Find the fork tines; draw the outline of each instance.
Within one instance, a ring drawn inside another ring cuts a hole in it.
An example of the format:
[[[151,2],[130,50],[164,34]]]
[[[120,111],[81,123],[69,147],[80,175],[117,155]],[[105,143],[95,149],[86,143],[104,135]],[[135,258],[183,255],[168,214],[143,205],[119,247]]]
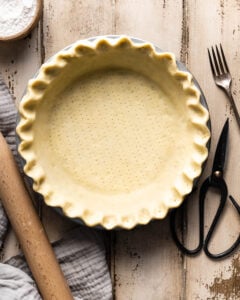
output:
[[[222,47],[221,43],[219,48],[218,48],[216,44],[215,47],[216,50],[214,50],[214,47],[211,47],[211,53],[209,49],[208,50],[208,54],[211,68],[213,75],[214,76],[218,76],[225,73],[229,73],[229,70],[224,53]],[[212,56],[211,54],[212,51]],[[220,50],[218,49],[220,48]]]
[[[237,123],[240,130],[240,116],[231,91],[231,85],[232,79],[226,60],[221,44],[220,45],[220,50],[216,45],[214,51],[214,47],[211,47],[211,52],[208,48],[208,53],[211,69],[214,79],[216,85],[224,90],[229,100],[234,113],[236,118]]]

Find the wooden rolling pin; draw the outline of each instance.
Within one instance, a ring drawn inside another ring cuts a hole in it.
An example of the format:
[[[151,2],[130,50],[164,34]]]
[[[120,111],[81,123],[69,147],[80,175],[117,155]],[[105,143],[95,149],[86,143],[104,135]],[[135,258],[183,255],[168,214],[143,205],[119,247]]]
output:
[[[0,132],[0,198],[10,221],[18,239],[32,273],[43,299],[66,300],[73,299],[69,288],[51,246],[28,193],[24,185],[23,181],[15,163],[13,156],[2,134]]]

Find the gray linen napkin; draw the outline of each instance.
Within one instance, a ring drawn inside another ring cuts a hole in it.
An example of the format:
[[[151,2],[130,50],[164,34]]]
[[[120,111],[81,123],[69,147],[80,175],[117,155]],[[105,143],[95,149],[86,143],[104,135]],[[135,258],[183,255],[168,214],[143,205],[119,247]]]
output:
[[[79,226],[67,233],[65,237],[53,244],[54,251],[66,278],[75,299],[88,300],[107,300],[112,299],[112,288],[111,281],[106,259],[106,255],[103,232],[83,226]],[[1,264],[0,262],[0,300],[32,300],[41,298],[23,255],[18,255]],[[6,86],[5,86],[0,75],[0,129],[3,135],[6,139],[16,159],[17,155],[15,139],[16,113],[16,108]],[[3,245],[4,239],[8,228],[8,220],[0,201],[0,249]]]

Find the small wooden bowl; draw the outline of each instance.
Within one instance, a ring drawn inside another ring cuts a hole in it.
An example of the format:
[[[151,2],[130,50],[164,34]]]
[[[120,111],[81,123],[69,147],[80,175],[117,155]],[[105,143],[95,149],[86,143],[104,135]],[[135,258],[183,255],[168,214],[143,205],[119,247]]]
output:
[[[6,42],[18,40],[23,38],[27,36],[30,32],[37,24],[42,14],[43,8],[43,0],[37,0],[37,5],[36,9],[35,14],[32,18],[31,22],[26,26],[23,30],[16,34],[8,36],[0,36],[0,42]]]

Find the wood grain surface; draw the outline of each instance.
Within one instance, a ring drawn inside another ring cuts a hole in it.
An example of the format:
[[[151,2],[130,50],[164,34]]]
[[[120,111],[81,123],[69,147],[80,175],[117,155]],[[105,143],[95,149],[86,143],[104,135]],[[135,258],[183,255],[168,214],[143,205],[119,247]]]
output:
[[[152,42],[164,50],[174,52],[177,58],[182,61],[197,79],[206,97],[211,117],[212,129],[212,139],[209,160],[199,183],[209,174],[218,137],[227,116],[230,120],[229,148],[225,176],[231,194],[240,202],[240,186],[239,182],[240,166],[239,154],[240,136],[232,110],[223,92],[216,87],[213,80],[207,56],[207,48],[215,44],[222,43],[233,79],[232,89],[239,109],[240,109],[240,0],[234,0],[120,0],[91,0],[83,1],[45,0],[43,16],[37,28],[25,39],[12,43],[0,43],[0,70],[16,102],[20,101],[28,80],[32,77],[42,63],[57,51],[79,39],[93,36],[111,34],[124,34],[141,38]],[[203,253],[193,258],[183,256],[177,249],[172,241],[169,229],[169,217],[162,221],[155,221],[147,225],[128,231],[120,231],[109,233],[111,270],[116,300],[139,300],[152,299],[161,300],[184,299],[220,299],[235,300],[240,299],[240,250],[222,261],[211,261]],[[211,250],[218,252],[224,250],[235,240],[240,230],[240,219],[229,202],[213,241]],[[195,247],[198,237],[197,192],[189,201],[185,230],[181,233],[188,246]],[[42,218],[46,229],[52,240],[57,239],[71,224],[55,214],[52,210],[45,206],[42,210]],[[218,204],[218,196],[210,192],[207,198],[206,217],[208,221],[206,225],[207,230]],[[6,243],[3,254],[4,259],[17,252],[14,236],[10,235]]]

